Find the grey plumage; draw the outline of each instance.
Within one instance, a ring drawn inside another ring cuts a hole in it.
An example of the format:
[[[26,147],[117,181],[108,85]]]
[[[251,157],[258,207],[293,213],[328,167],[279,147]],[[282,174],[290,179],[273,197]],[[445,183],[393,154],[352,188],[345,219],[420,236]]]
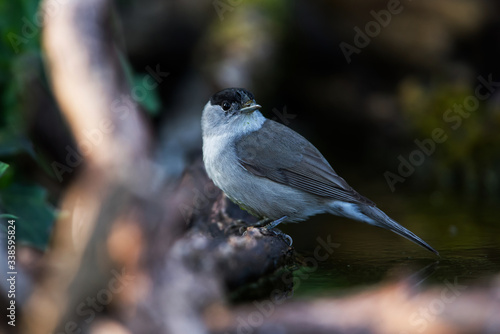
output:
[[[294,187],[315,195],[351,203],[374,205],[372,201],[360,195],[349,186],[346,181],[337,174],[318,150],[306,139],[286,126],[271,120],[266,120],[262,126],[262,131],[255,131],[240,138],[235,144],[236,154],[241,165],[250,172],[257,176],[264,177],[276,182]]]
[[[361,221],[390,230],[438,254],[435,250],[417,236],[391,219],[370,200],[356,192],[334,170],[319,151],[306,139],[291,129],[279,123],[266,119],[257,109],[261,107],[255,103],[252,93],[245,90],[232,88],[220,92],[214,95],[204,108],[202,120],[204,162],[209,176],[219,188],[223,190],[229,198],[255,216],[277,220],[285,216],[288,223],[302,221],[313,215],[325,212]]]

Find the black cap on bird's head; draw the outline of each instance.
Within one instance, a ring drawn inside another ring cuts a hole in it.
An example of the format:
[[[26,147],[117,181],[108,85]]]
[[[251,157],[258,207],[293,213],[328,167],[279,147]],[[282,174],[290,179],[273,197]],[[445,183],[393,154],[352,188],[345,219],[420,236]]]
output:
[[[247,90],[243,88],[227,88],[216,93],[212,96],[210,100],[212,105],[221,105],[222,102],[227,101],[231,103],[236,102],[240,103],[242,102],[246,102],[246,100],[254,100],[253,94]]]
[[[229,88],[218,92],[210,98],[210,103],[213,105],[218,105],[226,112],[239,112],[250,113],[262,107],[256,103],[253,94],[247,90],[242,88]]]

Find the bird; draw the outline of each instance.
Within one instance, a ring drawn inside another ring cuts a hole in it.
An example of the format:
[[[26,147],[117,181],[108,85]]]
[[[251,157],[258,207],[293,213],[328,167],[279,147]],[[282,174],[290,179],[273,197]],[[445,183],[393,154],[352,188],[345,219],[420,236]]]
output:
[[[267,118],[258,110],[262,108],[256,101],[253,94],[244,88],[227,88],[214,94],[204,106],[201,119],[203,146],[203,160],[207,174],[217,187],[221,189],[229,199],[251,214],[261,219],[267,229],[271,230],[281,223],[301,222],[314,215],[324,213],[345,217],[389,230],[417,244],[438,255],[438,252],[419,237],[392,219],[376,206],[374,202],[358,193],[341,177],[335,171],[316,147],[305,138],[287,126]]]

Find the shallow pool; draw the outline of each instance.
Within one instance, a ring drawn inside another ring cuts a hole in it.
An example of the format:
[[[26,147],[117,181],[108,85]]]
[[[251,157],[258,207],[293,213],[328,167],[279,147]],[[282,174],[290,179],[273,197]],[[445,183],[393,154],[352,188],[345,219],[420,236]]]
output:
[[[293,238],[296,251],[307,265],[294,272],[297,284],[294,288],[294,297],[342,294],[349,290],[369,286],[388,279],[399,279],[412,276],[412,284],[428,285],[433,284],[443,284],[447,281],[468,284],[500,273],[500,206],[494,201],[469,200],[434,192],[428,195],[416,195],[387,193],[382,196],[369,196],[383,210],[390,216],[425,240],[440,253],[439,257],[415,244],[389,231],[344,218],[326,215],[319,215],[305,222],[280,226],[282,230]],[[322,245],[318,238],[327,241],[328,236],[332,243],[338,244],[334,251],[326,256],[324,251],[315,254],[315,250]]]

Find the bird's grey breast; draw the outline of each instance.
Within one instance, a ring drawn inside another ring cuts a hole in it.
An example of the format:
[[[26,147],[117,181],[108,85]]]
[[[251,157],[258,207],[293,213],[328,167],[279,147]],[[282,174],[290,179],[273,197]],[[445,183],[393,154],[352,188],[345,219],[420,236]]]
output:
[[[237,163],[236,156],[231,144],[231,138],[226,134],[222,134],[220,135],[214,135],[204,138],[203,147],[203,158],[207,173],[218,187],[228,173],[232,173],[233,166]]]

